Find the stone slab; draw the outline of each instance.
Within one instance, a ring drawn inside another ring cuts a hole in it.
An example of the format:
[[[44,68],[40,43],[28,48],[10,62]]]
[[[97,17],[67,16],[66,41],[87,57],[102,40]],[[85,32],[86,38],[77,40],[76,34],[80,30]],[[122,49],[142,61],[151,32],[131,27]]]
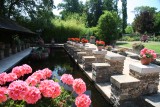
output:
[[[137,87],[137,85],[139,85],[140,80],[137,79],[128,75],[118,75],[114,76],[111,76],[110,80],[112,84],[116,85],[119,89],[122,89],[131,87],[134,88],[132,87]]]
[[[92,63],[92,67],[94,68],[97,67],[95,68],[107,67],[111,65],[107,63],[106,63]]]
[[[107,54],[107,50],[102,49],[102,51],[94,50],[91,52],[94,54]]]
[[[133,63],[129,64],[129,69],[130,69],[137,72],[142,74],[151,73],[155,73],[160,72],[160,66],[154,64],[144,65],[140,64],[142,63],[131,64]]]
[[[86,54],[86,52],[77,52],[77,56],[79,54]]]
[[[125,60],[125,56],[120,55],[115,53],[107,53],[105,56],[106,59],[111,60],[116,60],[114,61],[119,60]]]
[[[95,61],[95,57],[93,56],[82,56],[82,59],[85,61],[89,61],[94,59]]]
[[[154,107],[160,107],[160,89],[159,92],[156,94],[149,96],[143,96],[144,99],[148,104],[153,106]]]
[[[85,47],[85,50],[96,50],[98,48],[94,47]]]

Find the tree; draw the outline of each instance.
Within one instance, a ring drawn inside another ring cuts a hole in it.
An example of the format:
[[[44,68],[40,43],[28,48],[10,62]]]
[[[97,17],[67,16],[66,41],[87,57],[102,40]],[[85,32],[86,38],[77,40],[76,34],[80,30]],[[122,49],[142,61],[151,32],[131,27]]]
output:
[[[0,3],[1,10],[0,11],[0,15],[5,17],[12,18],[16,17],[17,15],[26,16],[29,14],[27,13],[35,13],[37,9],[38,8],[42,8],[46,10],[51,10],[52,7],[54,7],[53,2],[53,0],[1,0]]]
[[[133,24],[132,24],[135,31],[137,31],[142,34],[143,33],[145,32],[152,33],[154,32],[154,22],[155,18],[154,20],[154,15],[156,11],[156,8],[154,7],[145,6],[142,6],[134,8],[135,14],[135,18]]]
[[[125,29],[127,26],[127,0],[121,0],[122,2],[122,21],[123,19],[122,24],[122,32],[125,33]]]
[[[115,40],[116,40],[118,39],[120,35],[119,36],[120,28],[120,23],[121,25],[120,21],[121,22],[119,17],[116,12],[105,11],[103,15],[101,15],[101,17],[99,19],[97,27],[98,29],[98,34],[100,38],[100,39],[104,40],[107,44],[112,45],[110,44],[114,44]]]
[[[156,12],[157,8],[153,7],[145,6],[141,6],[139,7],[135,7],[134,9],[135,15],[138,15],[142,13],[147,11],[154,14]]]
[[[132,26],[128,25],[125,30],[126,33],[132,34],[134,32]]]
[[[82,14],[83,13],[83,9],[84,7],[82,2],[79,2],[79,0],[63,0],[63,2],[58,5],[58,9],[63,9],[63,11],[59,14],[61,14],[63,19],[65,19],[66,14],[71,13],[77,13]]]
[[[119,1],[115,0],[90,0],[86,2],[86,6],[84,7],[87,7],[87,22],[89,27],[95,27],[97,25],[99,18],[103,13],[103,11],[107,11],[105,10],[112,11],[116,11],[116,13],[118,9],[117,8],[117,2]]]
[[[155,14],[154,17],[155,21],[154,22],[154,30],[156,33],[160,33],[160,12],[159,12]]]
[[[105,11],[105,10],[110,11],[114,11],[118,12],[117,3],[118,5],[118,0],[102,0],[102,10]]]

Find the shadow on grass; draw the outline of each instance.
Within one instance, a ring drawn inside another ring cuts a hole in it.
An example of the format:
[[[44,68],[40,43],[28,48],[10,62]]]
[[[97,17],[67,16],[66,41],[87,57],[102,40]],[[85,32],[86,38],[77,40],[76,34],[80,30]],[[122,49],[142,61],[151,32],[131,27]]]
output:
[[[116,43],[116,45],[124,45],[129,43],[126,42],[120,42]]]

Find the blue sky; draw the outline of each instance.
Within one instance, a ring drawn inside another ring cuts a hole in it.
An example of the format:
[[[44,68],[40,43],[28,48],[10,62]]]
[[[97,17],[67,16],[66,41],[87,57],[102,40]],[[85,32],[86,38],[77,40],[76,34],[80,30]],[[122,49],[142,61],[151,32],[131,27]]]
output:
[[[135,16],[133,11],[135,7],[140,6],[145,6],[156,7],[158,12],[159,10],[160,12],[160,0],[127,0],[127,5],[128,11],[127,9],[128,18],[127,22],[130,23],[132,23],[134,18],[134,16]],[[55,5],[57,5],[57,4],[62,2],[64,0],[54,0]],[[59,11],[55,9],[53,10],[54,14],[58,15],[60,11]],[[121,1],[119,0],[118,7],[120,10],[121,8]],[[87,0],[80,0],[84,2]]]

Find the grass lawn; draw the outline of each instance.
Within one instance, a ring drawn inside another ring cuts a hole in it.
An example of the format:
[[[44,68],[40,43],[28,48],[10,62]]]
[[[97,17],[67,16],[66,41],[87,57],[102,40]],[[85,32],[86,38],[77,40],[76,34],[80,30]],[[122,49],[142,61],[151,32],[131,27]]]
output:
[[[160,42],[154,42],[150,41],[145,43],[143,42],[141,42],[143,45],[144,43],[145,47],[146,48],[150,49],[155,50],[156,53],[160,54]],[[132,48],[132,44],[135,43],[141,43],[140,42],[140,41],[136,41],[130,42],[125,41],[121,42],[123,41],[119,41],[115,44],[118,46],[126,47],[131,48]]]

